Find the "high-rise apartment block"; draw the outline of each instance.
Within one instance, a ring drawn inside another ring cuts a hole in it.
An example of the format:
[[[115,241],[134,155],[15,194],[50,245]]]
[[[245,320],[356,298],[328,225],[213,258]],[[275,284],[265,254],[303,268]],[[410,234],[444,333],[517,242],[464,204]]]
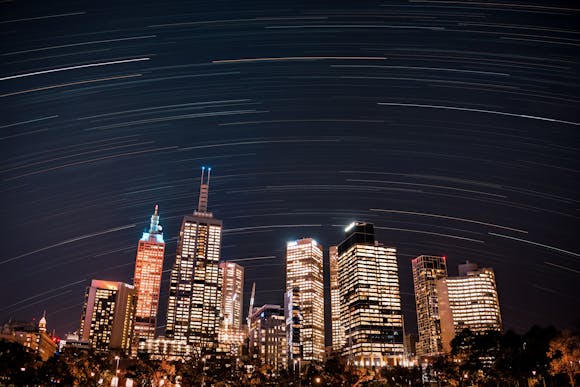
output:
[[[137,294],[135,286],[119,282],[100,280],[92,280],[91,285],[86,292],[81,321],[80,334],[82,340],[90,342],[92,348],[105,351],[111,349],[128,353],[131,346],[137,301]]]
[[[302,347],[302,357],[303,361],[323,360],[325,351],[324,338],[324,296],[323,273],[323,253],[322,246],[312,238],[305,238],[296,241],[288,242],[286,258],[286,292],[297,289],[298,296],[294,295],[292,302],[298,306],[301,315],[300,338],[300,343]]]
[[[474,332],[481,333],[490,330],[501,331],[502,325],[495,275],[492,268],[478,268],[475,264],[467,262],[459,267],[460,276],[443,278],[437,281],[438,301],[441,324],[441,334],[444,351],[449,351],[451,340],[464,329],[469,329]]]
[[[202,173],[198,208],[193,215],[187,215],[183,219],[179,235],[175,262],[171,272],[166,331],[166,337],[171,339],[184,340],[189,344],[199,348],[202,352],[217,347],[220,322],[221,295],[220,291],[219,262],[221,245],[222,221],[214,218],[212,213],[207,211],[207,205],[210,175],[210,169],[203,168]]]
[[[250,321],[249,332],[249,353],[252,360],[255,364],[267,365],[271,367],[275,370],[280,370],[287,367],[287,342],[285,325],[284,309],[279,305],[266,304],[256,309],[253,309],[253,313],[249,320]]]
[[[221,276],[221,287],[222,291],[221,308],[223,316],[224,325],[230,328],[239,330],[241,328],[243,312],[242,308],[243,302],[244,274],[244,268],[236,263],[226,261],[219,264]]]
[[[154,213],[151,217],[150,226],[148,232],[144,232],[138,244],[134,276],[134,283],[137,293],[137,304],[134,330],[135,350],[139,341],[144,341],[155,337],[156,324],[163,267],[165,244],[163,237],[162,229],[159,223],[158,207],[156,204]]]
[[[383,246],[375,240],[374,227],[369,223],[355,222],[345,229],[346,237],[338,246],[338,278],[341,308],[340,319],[345,331],[345,343],[344,354],[347,355],[350,363],[360,367],[383,366],[397,363],[404,351],[403,336],[403,319],[401,308],[396,248]]]
[[[329,249],[329,263],[330,285],[331,322],[332,330],[332,349],[335,351],[341,351],[345,343],[344,338],[344,329],[340,320],[340,292],[338,284],[338,246],[331,246]]]
[[[447,277],[446,258],[441,256],[436,256],[422,255],[412,260],[412,267],[416,306],[419,338],[416,347],[417,354],[420,356],[434,356],[443,352],[441,337],[441,327],[439,313],[437,286],[437,281]]]

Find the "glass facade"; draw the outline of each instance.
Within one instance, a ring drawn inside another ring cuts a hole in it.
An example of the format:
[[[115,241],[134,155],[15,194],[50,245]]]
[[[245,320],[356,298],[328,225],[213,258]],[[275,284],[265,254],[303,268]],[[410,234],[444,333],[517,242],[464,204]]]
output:
[[[450,350],[450,342],[456,334],[464,329],[469,329],[474,332],[484,332],[490,330],[502,331],[502,323],[495,276],[492,268],[473,268],[473,270],[462,273],[463,275],[441,279],[437,283],[439,295],[439,308],[441,316],[441,324],[443,345],[446,351]]]
[[[344,352],[351,364],[363,367],[383,366],[401,361],[404,350],[403,337],[403,319],[401,307],[396,249],[392,247],[385,247],[374,240],[373,225],[368,223],[355,223],[345,230],[347,234],[346,238],[338,247],[338,281],[340,292],[340,318],[345,334],[345,343]]]
[[[338,250],[337,246],[331,246],[329,250],[330,287],[331,305],[332,342],[332,349],[336,351],[341,351],[345,343],[344,340],[344,328],[340,321],[340,293],[338,283]]]
[[[437,280],[447,277],[446,258],[441,256],[434,256],[422,255],[412,260],[412,267],[414,286],[417,317],[418,331],[419,336],[416,346],[417,354],[421,356],[435,356],[443,351],[441,339],[441,328],[438,305]]]
[[[323,361],[325,349],[324,342],[324,296],[323,273],[323,253],[322,246],[312,238],[306,238],[287,243],[286,266],[286,290],[299,289],[293,301],[299,309],[301,315],[300,338],[303,360],[307,361],[314,360]]]
[[[135,323],[135,350],[138,345],[138,342],[153,339],[155,334],[160,290],[162,275],[165,245],[159,222],[158,207],[156,206],[155,211],[152,217],[149,232],[144,232],[142,237],[138,244],[135,267],[134,278],[134,284],[137,290],[137,303]]]
[[[209,179],[209,172],[205,183],[203,169],[200,190],[200,199],[197,211],[191,216],[184,216],[179,235],[175,262],[171,271],[166,331],[166,337],[178,340],[183,340],[201,351],[217,347],[220,322],[221,296],[221,284],[219,276],[219,262],[221,245],[222,221],[214,218],[212,213],[206,211]]]

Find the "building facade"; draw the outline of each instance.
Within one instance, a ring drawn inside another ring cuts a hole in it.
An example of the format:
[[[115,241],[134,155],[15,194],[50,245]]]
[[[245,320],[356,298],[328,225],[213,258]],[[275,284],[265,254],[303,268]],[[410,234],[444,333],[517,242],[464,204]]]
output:
[[[329,249],[329,264],[330,286],[331,321],[332,331],[332,350],[337,351],[341,351],[345,344],[344,337],[344,329],[340,320],[340,292],[338,284],[338,246],[331,246]]]
[[[135,350],[139,341],[144,341],[155,338],[156,325],[163,266],[165,243],[163,237],[162,229],[159,223],[159,218],[158,207],[156,204],[154,213],[151,217],[150,227],[148,232],[144,232],[138,243],[134,276],[134,283],[137,293],[137,302],[134,331]]]
[[[323,361],[325,352],[324,337],[324,296],[323,273],[323,246],[310,237],[287,243],[286,264],[286,292],[295,289],[300,290],[294,296],[293,301],[299,308],[302,317],[300,329],[300,341],[304,361]]]
[[[502,331],[502,323],[498,295],[494,272],[492,268],[479,268],[474,264],[468,262],[460,267],[460,276],[443,278],[437,281],[438,299],[441,322],[441,335],[444,349],[447,353],[451,349],[450,344],[455,335],[465,329],[469,329],[474,332],[481,333],[490,330]]]
[[[239,330],[242,326],[243,312],[242,308],[243,304],[244,280],[244,268],[236,263],[226,261],[219,264],[220,271],[222,280],[221,283],[222,294],[221,307],[224,323],[228,327]]]
[[[4,340],[18,343],[25,347],[31,352],[35,353],[40,357],[42,361],[46,361],[55,354],[57,347],[56,338],[47,333],[45,313],[36,325],[34,322],[26,322],[10,321],[4,324],[0,333],[0,340]]]
[[[422,255],[412,259],[412,268],[414,287],[418,329],[418,341],[416,347],[417,356],[434,356],[443,352],[441,337],[441,327],[439,313],[437,287],[437,281],[447,277],[446,261],[445,257],[439,256]]]
[[[207,211],[207,207],[210,173],[210,169],[203,168],[202,173],[198,208],[193,215],[187,215],[183,219],[179,235],[175,262],[171,270],[166,332],[166,337],[180,341],[184,340],[197,350],[204,352],[217,348],[220,322],[221,294],[220,290],[221,286],[219,275],[219,262],[221,245],[222,221],[214,218],[212,213]]]
[[[120,351],[128,354],[132,343],[137,301],[137,294],[135,286],[119,282],[100,280],[92,280],[91,285],[86,292],[80,328],[80,337],[82,341],[89,341],[93,349],[104,351],[111,349]]]
[[[284,292],[284,312],[287,350],[287,354],[288,368],[294,370],[298,369],[299,364],[303,357],[303,349],[301,341],[301,335],[302,317],[299,302],[294,301],[300,299],[300,291],[297,287]]]
[[[287,367],[287,340],[286,335],[284,309],[279,305],[267,304],[253,310],[253,314],[250,319],[249,336],[249,355],[255,365],[266,365],[278,371]]]
[[[338,246],[338,278],[341,308],[340,319],[343,325],[345,334],[345,345],[343,353],[348,357],[349,363],[363,367],[383,366],[400,362],[404,353],[403,322],[401,307],[396,249],[392,247],[386,247],[375,240],[374,227],[371,223],[354,222],[345,229],[345,239]]]

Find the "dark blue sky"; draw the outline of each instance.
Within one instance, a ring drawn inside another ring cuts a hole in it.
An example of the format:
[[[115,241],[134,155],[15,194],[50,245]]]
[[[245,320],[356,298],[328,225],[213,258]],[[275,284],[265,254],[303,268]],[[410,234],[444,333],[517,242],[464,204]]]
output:
[[[411,259],[420,254],[446,254],[453,275],[457,264],[467,259],[495,268],[505,327],[522,331],[534,324],[568,326],[579,319],[580,280],[578,113],[580,11],[576,2],[485,1],[281,2],[78,2],[13,2],[0,3],[0,117],[2,249],[0,261],[0,320],[38,318],[46,308],[49,327],[61,334],[78,328],[84,291],[91,278],[131,281],[137,242],[157,202],[168,245],[164,268],[172,266],[181,217],[196,208],[200,165],[212,166],[209,208],[224,222],[223,259],[246,259],[246,292],[257,282],[256,304],[283,302],[285,241],[301,237],[314,237],[327,247],[342,240],[342,227],[355,219],[374,222],[381,242],[397,247],[404,313],[409,330],[415,330],[415,307],[412,292]],[[164,319],[168,286],[165,272],[160,317]]]

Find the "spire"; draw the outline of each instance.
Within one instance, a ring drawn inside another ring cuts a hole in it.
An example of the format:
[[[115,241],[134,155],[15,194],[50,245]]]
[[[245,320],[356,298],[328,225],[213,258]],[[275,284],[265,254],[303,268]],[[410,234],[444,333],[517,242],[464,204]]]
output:
[[[158,205],[156,204],[155,206],[154,213],[151,217],[150,227],[149,232],[150,234],[154,234],[159,232],[159,220],[158,209]]]
[[[40,332],[46,332],[46,311],[45,310],[42,317],[39,321],[38,326]]]
[[[210,166],[207,169],[207,178],[205,172],[207,167],[203,166],[201,172],[200,191],[197,212],[202,213],[206,213],[207,211],[208,194],[211,170]]]

